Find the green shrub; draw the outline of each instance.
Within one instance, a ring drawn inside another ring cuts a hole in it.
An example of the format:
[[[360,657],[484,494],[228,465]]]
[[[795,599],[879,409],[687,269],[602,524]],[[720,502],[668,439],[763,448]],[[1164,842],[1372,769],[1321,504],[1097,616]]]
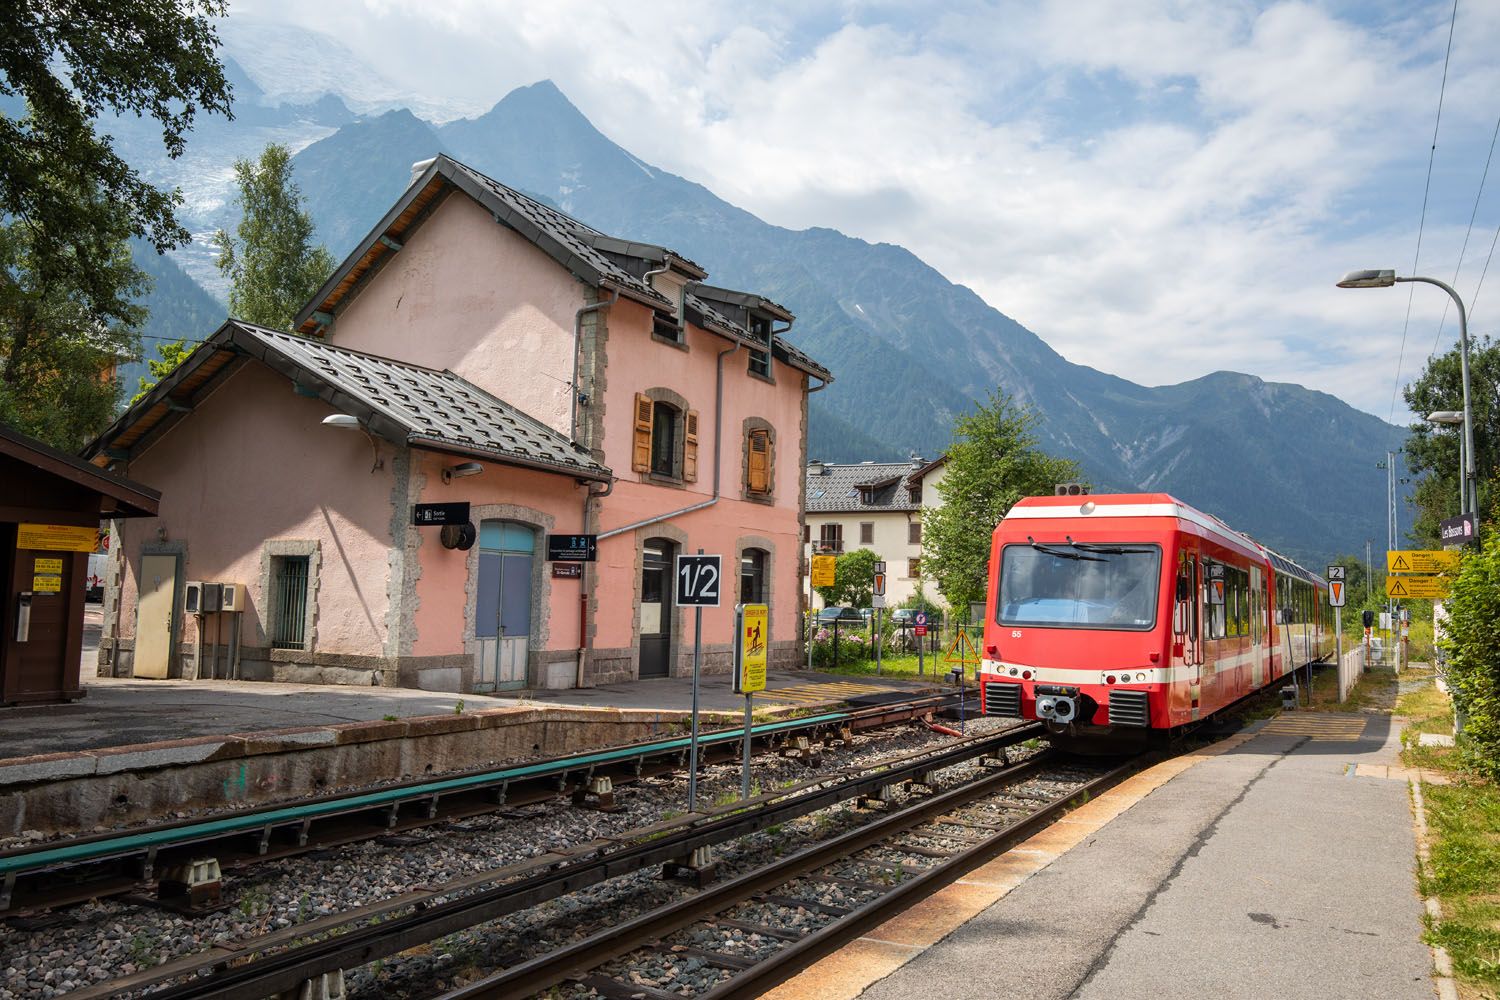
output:
[[[1447,677],[1457,711],[1467,716],[1458,750],[1466,765],[1490,779],[1500,779],[1500,534],[1491,528],[1480,552],[1466,554],[1447,606],[1449,615],[1442,644],[1448,655]]]

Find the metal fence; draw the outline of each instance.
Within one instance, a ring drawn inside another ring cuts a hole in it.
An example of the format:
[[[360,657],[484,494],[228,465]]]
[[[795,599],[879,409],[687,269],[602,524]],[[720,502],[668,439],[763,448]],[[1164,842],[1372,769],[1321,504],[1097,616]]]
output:
[[[309,559],[305,556],[278,557],[274,563],[275,579],[272,613],[272,649],[304,649]]]
[[[882,658],[921,655],[935,663],[942,663],[962,632],[968,635],[971,651],[967,658],[971,665],[982,650],[983,625],[943,621],[928,624],[926,635],[917,636],[914,625],[908,621],[891,624],[887,621],[884,626],[881,647]],[[858,634],[864,641],[872,659],[874,652],[874,620],[856,623],[846,618],[820,625],[814,615],[807,617],[803,641],[810,641],[821,631],[826,631],[832,642],[832,662],[813,665],[837,667],[841,665],[841,641]]]

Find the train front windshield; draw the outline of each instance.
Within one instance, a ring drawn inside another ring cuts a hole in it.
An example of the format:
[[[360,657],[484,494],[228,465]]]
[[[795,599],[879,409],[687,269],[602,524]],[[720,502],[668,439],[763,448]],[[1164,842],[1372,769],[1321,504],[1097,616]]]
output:
[[[1002,552],[996,619],[1000,625],[1136,630],[1148,630],[1155,626],[1162,550],[1156,545],[1068,543],[1010,544]]]

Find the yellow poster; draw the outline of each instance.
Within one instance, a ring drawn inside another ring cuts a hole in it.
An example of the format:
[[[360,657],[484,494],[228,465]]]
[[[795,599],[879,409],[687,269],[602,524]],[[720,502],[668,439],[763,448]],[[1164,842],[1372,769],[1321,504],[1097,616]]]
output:
[[[63,571],[63,560],[59,558],[35,558],[33,573],[41,575],[60,575]]]
[[[749,604],[743,606],[740,665],[736,687],[738,693],[746,694],[766,690],[768,634],[768,606],[763,604]]]
[[[831,587],[835,585],[835,579],[836,557],[831,555],[814,555],[811,559],[811,586],[816,587]]]
[[[94,552],[98,546],[99,533],[97,527],[23,523],[18,526],[16,545],[18,549],[84,552]]]
[[[1387,596],[1401,599],[1420,598],[1445,599],[1449,594],[1452,582],[1450,578],[1437,576],[1387,576],[1386,581]]]
[[[33,593],[60,593],[62,576],[44,575],[38,575],[33,577],[32,589]]]
[[[1387,552],[1387,563],[1388,573],[1406,573],[1429,574],[1459,570],[1461,555],[1460,551],[1428,550],[1392,550]]]

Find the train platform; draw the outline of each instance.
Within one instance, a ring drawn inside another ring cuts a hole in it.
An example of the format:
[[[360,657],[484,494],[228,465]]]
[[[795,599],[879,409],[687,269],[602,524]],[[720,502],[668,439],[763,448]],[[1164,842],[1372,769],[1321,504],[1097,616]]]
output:
[[[1018,998],[1098,1000],[1231,998],[1432,1000],[1432,955],[1421,940],[1423,909],[1414,885],[1415,841],[1408,779],[1420,776],[1399,766],[1399,726],[1388,716],[1290,713],[1193,754],[1166,761],[1124,782],[1011,852],[929,898],[768,994],[778,1000],[860,998],[870,1000]]]

